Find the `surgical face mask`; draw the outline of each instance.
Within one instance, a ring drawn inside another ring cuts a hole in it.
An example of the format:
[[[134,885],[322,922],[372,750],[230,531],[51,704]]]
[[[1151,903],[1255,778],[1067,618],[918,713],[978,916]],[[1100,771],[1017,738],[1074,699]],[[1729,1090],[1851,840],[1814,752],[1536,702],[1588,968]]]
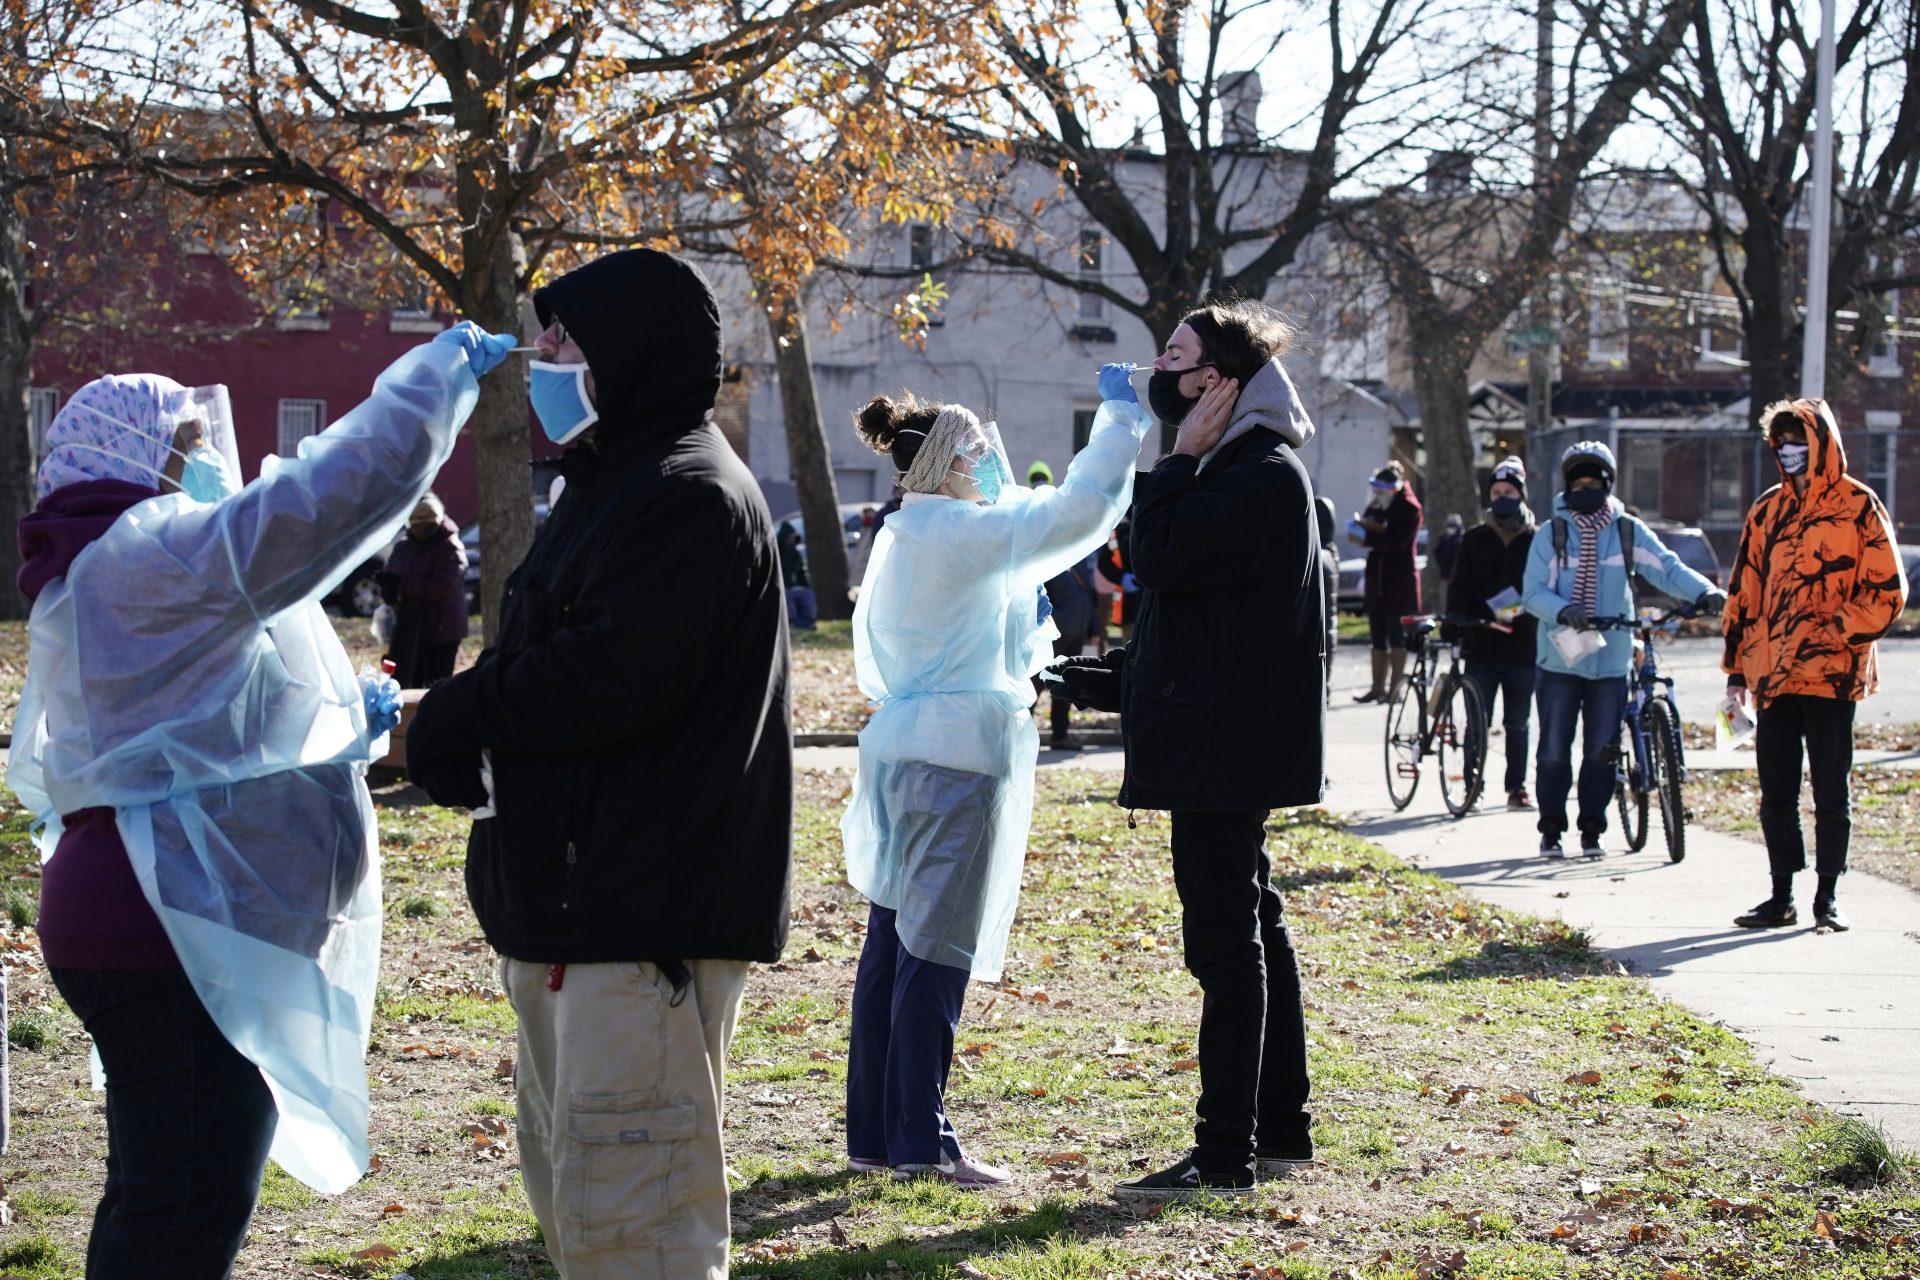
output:
[[[1783,443],[1777,447],[1775,451],[1782,470],[1786,475],[1793,476],[1804,474],[1808,466],[1810,451],[1809,446],[1804,444]]]
[[[996,504],[1004,489],[1011,481],[1011,477],[998,453],[990,451],[975,463],[972,473],[950,468],[950,474],[965,476],[970,479],[981,492],[983,500],[989,505]]]
[[[1150,375],[1148,385],[1148,404],[1158,419],[1170,425],[1178,426],[1198,402],[1199,396],[1187,396],[1180,390],[1179,383],[1183,376],[1210,365],[1200,364],[1187,369],[1173,370],[1154,370]]]
[[[225,458],[216,450],[203,444],[185,455],[185,464],[179,484],[181,489],[197,502],[215,504],[239,492],[239,486],[226,464]]]
[[[1519,515],[1523,506],[1522,500],[1516,497],[1503,497],[1492,500],[1489,506],[1491,511],[1495,518],[1501,520],[1511,520]]]
[[[1568,491],[1564,497],[1569,510],[1579,514],[1592,514],[1601,510],[1607,503],[1609,494],[1605,488],[1588,488]]]
[[[535,360],[529,362],[529,393],[531,404],[546,436],[556,445],[566,445],[598,421],[598,413],[588,393],[586,382],[588,367],[585,363],[563,364]]]

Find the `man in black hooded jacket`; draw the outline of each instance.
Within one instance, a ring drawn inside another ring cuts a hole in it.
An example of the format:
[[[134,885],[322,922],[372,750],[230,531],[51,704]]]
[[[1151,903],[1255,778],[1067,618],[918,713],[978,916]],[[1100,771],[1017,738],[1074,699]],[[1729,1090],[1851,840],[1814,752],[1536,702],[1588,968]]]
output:
[[[566,490],[506,589],[496,641],[472,669],[440,682],[419,705],[407,733],[408,772],[437,802],[475,810],[466,881],[477,919],[503,960],[504,981],[519,1022],[516,1084],[523,1183],[556,1267],[568,1279],[725,1276],[729,1225],[720,1118],[722,1070],[749,962],[777,960],[786,938],[791,845],[791,735],[782,577],[768,513],[757,485],[708,418],[721,382],[721,330],[712,291],[691,264],[654,250],[624,250],[581,267],[534,294],[542,332],[533,401],[548,436],[563,440],[592,423],[562,458]]]

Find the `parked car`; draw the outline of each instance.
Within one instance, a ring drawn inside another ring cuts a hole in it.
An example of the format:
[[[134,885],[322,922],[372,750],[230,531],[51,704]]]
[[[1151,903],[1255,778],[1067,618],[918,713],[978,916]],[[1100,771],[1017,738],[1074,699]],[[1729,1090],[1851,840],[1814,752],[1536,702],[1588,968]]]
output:
[[[850,551],[856,546],[865,528],[864,513],[869,510],[877,511],[883,503],[870,502],[840,503],[838,509],[843,529],[846,547]],[[805,548],[805,532],[803,514],[796,510],[773,520],[776,532],[782,524],[789,523],[801,534],[801,548],[803,555]]]
[[[1903,564],[1908,581],[1910,598],[1917,576],[1920,576],[1920,545],[1910,544],[1898,544],[1897,551]],[[1917,603],[1910,599],[1910,605]]]
[[[1645,520],[1646,524],[1683,563],[1705,577],[1717,587],[1725,587],[1725,573],[1711,544],[1701,529],[1658,520]],[[1636,576],[1636,602],[1643,607],[1669,609],[1683,603],[1656,588],[1643,576]]]
[[[469,614],[478,614],[480,610],[481,556],[480,542],[481,534],[478,522],[467,524],[460,532],[459,536],[467,557],[467,566],[465,581]],[[536,533],[542,528],[549,514],[549,505],[545,500],[534,502],[534,529]]]
[[[386,561],[392,549],[390,545],[359,566],[331,592],[322,599],[322,604],[329,612],[348,616],[371,617],[382,602],[377,576],[384,571]]]
[[[1365,568],[1366,556],[1362,555],[1341,559],[1339,563],[1339,575],[1336,605],[1338,611],[1357,616],[1364,613]],[[1427,565],[1428,529],[1424,524],[1417,535],[1416,571],[1424,575]],[[1343,547],[1352,548],[1355,544],[1346,542],[1342,533],[1341,540]]]

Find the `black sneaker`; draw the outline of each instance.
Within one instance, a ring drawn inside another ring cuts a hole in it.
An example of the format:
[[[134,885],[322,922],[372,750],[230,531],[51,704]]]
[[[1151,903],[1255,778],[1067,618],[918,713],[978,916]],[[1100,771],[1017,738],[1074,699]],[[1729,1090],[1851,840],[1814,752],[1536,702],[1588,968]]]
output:
[[[1540,856],[1547,859],[1560,860],[1566,857],[1562,844],[1562,836],[1558,833],[1542,834],[1539,850]]]
[[[1252,1195],[1254,1191],[1254,1177],[1246,1173],[1224,1178],[1203,1176],[1189,1156],[1169,1168],[1131,1181],[1119,1183],[1113,1190],[1114,1199],[1124,1202],[1166,1202],[1192,1200],[1208,1196],[1233,1197]]]
[[[1083,751],[1085,744],[1082,739],[1071,735],[1049,738],[1048,751],[1071,753]]]
[[[1850,929],[1850,922],[1831,899],[1816,899],[1812,907],[1817,927],[1836,932],[1842,932]]]
[[[1770,898],[1748,912],[1735,918],[1736,926],[1744,928],[1769,928],[1788,927],[1797,924],[1797,912],[1791,900]]]
[[[1310,1145],[1302,1150],[1291,1150],[1284,1152],[1277,1150],[1257,1149],[1255,1153],[1255,1175],[1257,1180],[1290,1178],[1312,1167],[1315,1162]]]

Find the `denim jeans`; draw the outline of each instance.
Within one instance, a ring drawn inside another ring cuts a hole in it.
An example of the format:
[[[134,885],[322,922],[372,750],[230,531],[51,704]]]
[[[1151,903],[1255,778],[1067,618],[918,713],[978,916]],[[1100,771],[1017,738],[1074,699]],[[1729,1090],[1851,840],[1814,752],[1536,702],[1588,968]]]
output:
[[[1856,705],[1852,700],[1792,694],[1775,697],[1756,717],[1755,749],[1760,793],[1760,821],[1773,875],[1791,875],[1807,866],[1800,811],[1803,747],[1815,805],[1816,874],[1836,877],[1846,872],[1851,828],[1849,779]]]
[[[1567,830],[1567,800],[1574,778],[1572,755],[1576,716],[1583,725],[1578,797],[1580,833],[1597,835],[1608,828],[1607,812],[1615,791],[1616,765],[1611,746],[1618,740],[1627,693],[1626,676],[1593,679],[1542,669],[1537,672],[1536,695],[1540,727],[1536,779],[1539,832],[1557,835]]]
[[[1529,734],[1537,667],[1530,665],[1504,667],[1467,661],[1465,668],[1466,679],[1478,690],[1483,708],[1491,727],[1497,692],[1504,716],[1505,740],[1505,767],[1504,790],[1511,793],[1525,787]]]
[[[816,626],[816,596],[811,586],[795,586],[786,589],[789,623],[792,628],[802,630],[813,630]]]
[[[852,1000],[847,1085],[848,1155],[899,1164],[933,1164],[960,1156],[962,1149],[944,1112],[944,1096],[969,970],[916,958],[897,940],[895,911],[872,904]]]
[[[1312,1158],[1311,1118],[1305,1107],[1310,1091],[1300,976],[1264,844],[1266,812],[1218,813],[1175,811],[1171,817],[1171,850],[1175,882],[1182,906],[1185,962],[1204,992],[1197,1051],[1200,1079],[1194,1161],[1205,1176],[1251,1175],[1256,1150],[1291,1158]]]
[[[86,1275],[92,1280],[211,1280],[229,1275],[250,1221],[278,1117],[271,1095],[257,1067],[232,1047],[210,1018],[182,970],[122,971],[51,968],[50,977],[94,1041],[106,1073],[107,1175],[87,1249]]]

